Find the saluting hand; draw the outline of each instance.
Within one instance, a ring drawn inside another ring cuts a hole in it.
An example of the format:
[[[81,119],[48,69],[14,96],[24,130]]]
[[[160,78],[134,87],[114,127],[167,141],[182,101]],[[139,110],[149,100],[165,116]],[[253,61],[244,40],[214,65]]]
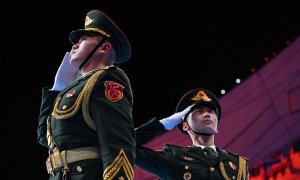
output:
[[[80,70],[75,69],[70,63],[70,53],[68,52],[66,52],[61,64],[60,65],[57,72],[56,73],[54,81],[54,84],[51,90],[61,91],[62,90],[69,84],[80,76],[79,71]]]
[[[175,126],[181,122],[182,118],[183,117],[189,112],[192,106],[193,105],[187,107],[187,108],[180,112],[175,113],[172,115],[166,118],[161,119],[160,121],[164,126],[166,130],[170,130],[174,128]]]

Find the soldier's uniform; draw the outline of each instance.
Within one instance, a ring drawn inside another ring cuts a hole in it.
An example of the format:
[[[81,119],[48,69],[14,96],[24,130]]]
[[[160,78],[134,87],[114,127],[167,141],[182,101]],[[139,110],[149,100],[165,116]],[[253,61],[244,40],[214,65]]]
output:
[[[133,180],[133,166],[135,155],[135,134],[133,129],[132,112],[133,98],[131,86],[128,78],[124,72],[116,66],[112,65],[102,69],[97,69],[88,73],[74,81],[61,92],[51,91],[47,88],[43,88],[41,105],[38,129],[37,127],[38,140],[41,144],[49,148],[49,157],[46,162],[48,171],[50,175],[50,179],[61,179],[63,178],[75,180],[88,179],[110,179]],[[130,48],[126,41],[126,38],[113,22],[106,16],[102,12],[93,10],[87,14],[85,29],[78,30],[70,36],[71,40],[78,39],[84,32],[89,31],[103,33],[109,33],[115,46],[118,55],[117,60],[118,63],[123,62],[130,54]]]
[[[216,147],[217,153],[217,157],[213,159],[207,157],[201,147],[194,146],[186,147],[182,147],[166,144],[161,151],[157,151],[141,146],[156,136],[166,131],[163,125],[159,121],[158,119],[154,118],[147,123],[137,128],[136,129],[137,146],[136,159],[136,165],[152,173],[165,180],[181,180],[179,179],[188,180],[212,179],[239,180],[243,180],[248,178],[248,161],[246,158]],[[181,111],[190,105],[195,104],[195,106],[206,104],[214,107],[219,119],[221,114],[221,108],[218,101],[215,96],[208,91],[203,89],[197,89],[187,93],[181,99],[177,107],[177,112]],[[182,129],[182,124],[177,126],[185,133]],[[191,111],[193,111],[192,107]]]

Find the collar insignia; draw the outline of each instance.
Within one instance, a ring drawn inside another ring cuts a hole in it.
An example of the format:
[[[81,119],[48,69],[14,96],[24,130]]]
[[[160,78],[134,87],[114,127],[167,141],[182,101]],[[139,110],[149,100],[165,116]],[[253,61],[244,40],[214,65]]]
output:
[[[190,161],[194,160],[194,159],[190,157],[184,156],[183,159],[186,159],[184,160]]]

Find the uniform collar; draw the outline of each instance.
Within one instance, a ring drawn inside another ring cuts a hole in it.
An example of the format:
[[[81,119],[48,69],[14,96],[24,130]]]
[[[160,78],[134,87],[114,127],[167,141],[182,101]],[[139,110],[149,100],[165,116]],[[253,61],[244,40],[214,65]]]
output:
[[[218,152],[215,145],[210,146],[196,145],[192,145],[196,147],[201,147],[202,151],[205,147],[211,147],[217,154]]]

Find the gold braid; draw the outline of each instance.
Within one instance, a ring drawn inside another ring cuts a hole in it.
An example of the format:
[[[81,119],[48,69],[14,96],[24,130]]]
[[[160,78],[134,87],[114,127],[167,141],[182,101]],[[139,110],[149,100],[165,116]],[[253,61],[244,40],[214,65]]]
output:
[[[239,169],[237,177],[238,180],[242,179],[246,179],[246,160],[244,158],[240,157],[239,158]]]
[[[89,112],[89,101],[93,88],[95,85],[98,79],[102,74],[103,76],[104,71],[103,70],[95,73],[88,81],[85,86],[89,87],[84,91],[84,96],[82,102],[82,110],[85,122],[86,122],[89,127],[96,131],[96,127],[94,121],[93,121],[91,116]]]
[[[246,178],[246,160],[244,158],[240,157],[239,158],[239,168],[237,176],[237,180],[247,179]],[[226,180],[231,180],[226,173],[223,162],[220,162],[220,169],[222,174],[225,179]]]
[[[86,97],[85,97],[87,93],[86,92],[93,90],[91,89],[95,84],[99,75],[100,75],[103,73],[103,69],[102,71],[98,71],[91,76],[85,85],[83,89],[78,96],[73,106],[70,108],[66,110],[59,110],[59,108],[58,108],[62,98],[61,96],[57,98],[57,99],[55,102],[54,109],[52,114],[55,118],[59,120],[63,120],[68,118],[71,117],[77,113],[80,108],[80,104],[81,105],[83,100],[86,100]]]
[[[84,97],[82,103],[82,109],[84,118],[86,122],[89,127],[96,131],[96,127],[94,121],[93,121],[91,116],[89,112],[89,101],[91,94],[93,88],[98,79],[103,73],[103,71],[101,72],[96,72],[99,74],[95,75],[96,73],[90,79],[87,83],[87,86],[91,87],[87,89],[84,93]],[[116,68],[117,71],[121,73],[121,74],[125,79],[129,85],[129,89],[131,94],[131,97],[133,97],[132,92],[131,85],[129,79],[125,73],[120,68]],[[133,104],[133,100],[132,98],[132,102]]]
[[[104,71],[110,68],[111,67],[107,67],[98,71],[91,76],[78,96],[73,106],[66,110],[59,110],[59,104],[61,103],[62,97],[58,97],[56,101],[55,102],[52,115],[58,120],[63,120],[69,118],[73,116],[77,113],[80,108],[81,104],[84,118],[88,126],[94,130],[96,130],[95,124],[89,112],[89,101],[93,88],[95,85],[98,79],[101,75],[103,75]],[[132,100],[131,102],[133,103],[133,95],[131,85],[129,79],[125,73],[124,72],[124,71],[117,67],[116,69],[125,79],[129,85],[129,89],[131,94]]]
[[[225,180],[231,180],[226,173],[223,162],[220,162],[219,166],[220,166],[221,173],[223,176]]]
[[[111,164],[107,167],[106,168],[103,173],[103,179],[106,180],[110,180],[114,179],[114,178],[118,173],[121,168],[123,168],[124,171],[128,180],[132,180],[134,172],[129,160],[128,159],[124,150],[122,149],[121,149],[118,155]]]

